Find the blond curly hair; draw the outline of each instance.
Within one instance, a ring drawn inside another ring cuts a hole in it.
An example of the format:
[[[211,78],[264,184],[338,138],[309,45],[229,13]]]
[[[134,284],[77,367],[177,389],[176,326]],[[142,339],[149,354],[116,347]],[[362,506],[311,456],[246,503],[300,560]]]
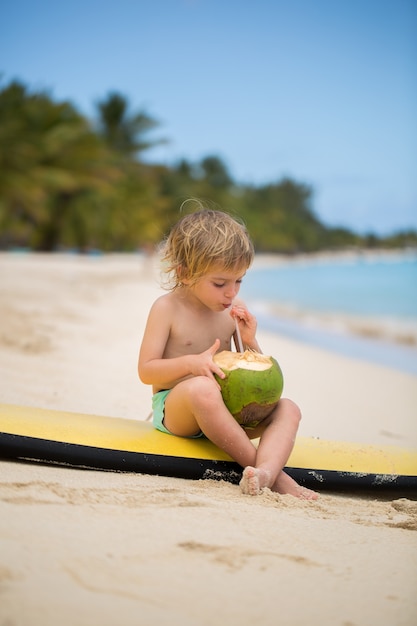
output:
[[[174,225],[162,246],[162,270],[165,275],[165,284],[166,288],[173,290],[180,286],[184,278],[194,283],[209,272],[214,267],[220,267],[226,271],[234,270],[245,271],[252,263],[254,256],[254,248],[245,226],[230,215],[222,211],[209,209],[201,209],[183,217]]]

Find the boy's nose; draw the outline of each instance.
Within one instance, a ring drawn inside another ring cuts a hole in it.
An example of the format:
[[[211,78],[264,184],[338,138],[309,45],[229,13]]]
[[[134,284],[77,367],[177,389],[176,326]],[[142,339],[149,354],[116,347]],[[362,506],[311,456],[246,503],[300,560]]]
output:
[[[238,288],[235,286],[231,286],[226,290],[225,294],[227,298],[228,297],[232,299],[236,296],[238,292]]]

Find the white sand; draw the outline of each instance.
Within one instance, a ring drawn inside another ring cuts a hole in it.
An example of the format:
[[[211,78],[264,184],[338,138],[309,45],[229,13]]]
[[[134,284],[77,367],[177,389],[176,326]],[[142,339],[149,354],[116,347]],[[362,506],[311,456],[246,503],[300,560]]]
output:
[[[411,625],[417,624],[417,503],[409,494],[367,495],[322,493],[318,502],[302,502],[267,491],[257,498],[241,495],[238,487],[224,482],[195,481],[153,476],[89,471],[6,461],[0,463],[0,626],[159,624],[188,626],[220,624],[263,625]],[[160,291],[155,270],[139,256],[82,257],[2,254],[0,260],[0,402],[142,419],[149,414],[151,393],[136,377],[137,353],[149,307]],[[332,354],[267,333],[258,333],[264,351],[277,357],[285,374],[285,393],[301,405],[304,417],[299,434],[332,439],[417,446],[417,377]]]

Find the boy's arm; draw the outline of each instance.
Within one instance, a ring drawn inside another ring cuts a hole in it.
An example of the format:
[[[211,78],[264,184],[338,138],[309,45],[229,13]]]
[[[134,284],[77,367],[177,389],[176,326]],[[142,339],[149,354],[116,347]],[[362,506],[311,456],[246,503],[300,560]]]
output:
[[[213,361],[213,356],[217,351],[221,342],[217,340],[210,348],[201,354],[187,354],[172,358],[164,358],[165,349],[169,338],[172,316],[174,312],[162,297],[154,303],[149,315],[142,342],[139,355],[138,368],[139,377],[144,384],[150,384],[161,389],[170,388],[185,378],[194,375],[204,375],[212,377],[215,372],[221,377],[225,375]]]
[[[170,307],[165,304],[163,297],[155,302],[151,308],[145,329],[139,353],[138,372],[141,381],[146,384],[151,384],[162,388],[166,387],[170,388],[174,383],[189,374],[189,367],[187,364],[186,358],[182,357],[174,359],[164,359],[163,357],[170,333],[171,323],[171,314]]]
[[[244,349],[250,349],[262,353],[256,338],[257,322],[255,316],[250,313],[244,303],[240,300],[236,299],[234,305],[231,310],[231,315],[235,320],[238,325]],[[236,347],[239,350],[236,331],[233,336]]]

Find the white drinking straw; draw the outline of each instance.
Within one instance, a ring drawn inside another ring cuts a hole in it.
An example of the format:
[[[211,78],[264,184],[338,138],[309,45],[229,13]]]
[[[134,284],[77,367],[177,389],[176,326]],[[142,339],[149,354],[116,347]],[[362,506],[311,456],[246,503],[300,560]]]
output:
[[[239,352],[244,352],[243,346],[238,323],[236,316],[235,319],[235,323],[237,340],[238,344]]]

